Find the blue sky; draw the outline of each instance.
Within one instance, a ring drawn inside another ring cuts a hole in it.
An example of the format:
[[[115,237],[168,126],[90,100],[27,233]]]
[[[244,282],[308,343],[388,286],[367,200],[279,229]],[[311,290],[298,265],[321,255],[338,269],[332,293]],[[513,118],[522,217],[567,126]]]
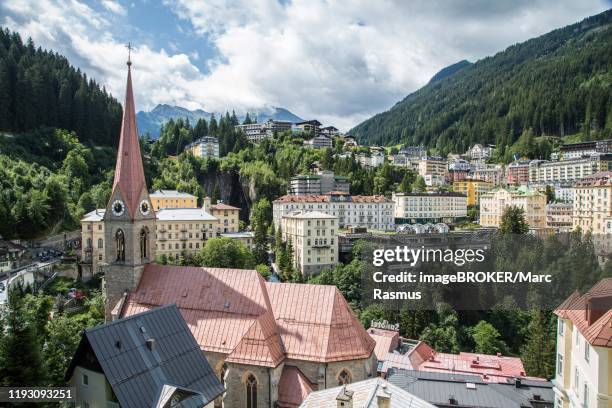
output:
[[[345,130],[374,114],[387,109],[407,94],[424,85],[439,69],[463,59],[474,61],[502,50],[508,46],[572,23],[612,7],[611,0],[525,0],[503,1],[473,0],[376,0],[158,0],[21,0],[0,3],[0,24],[34,39],[37,44],[61,53],[122,100],[125,86],[126,43],[130,41],[135,46],[133,72],[137,109],[148,110],[160,102],[217,112],[234,109],[238,112],[270,106],[284,107],[305,118],[315,118]]]

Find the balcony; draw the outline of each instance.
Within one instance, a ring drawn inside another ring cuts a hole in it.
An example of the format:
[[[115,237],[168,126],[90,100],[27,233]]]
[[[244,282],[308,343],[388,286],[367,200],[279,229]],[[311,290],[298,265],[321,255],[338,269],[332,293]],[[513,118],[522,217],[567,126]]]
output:
[[[188,239],[188,237],[186,236],[181,236],[180,239],[180,241],[187,241]]]

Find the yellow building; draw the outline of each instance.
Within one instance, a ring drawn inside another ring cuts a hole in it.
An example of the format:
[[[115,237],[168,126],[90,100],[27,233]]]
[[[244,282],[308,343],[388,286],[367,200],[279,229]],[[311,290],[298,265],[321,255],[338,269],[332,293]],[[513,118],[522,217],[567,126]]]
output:
[[[418,174],[423,177],[429,176],[433,178],[444,179],[448,174],[448,164],[447,160],[441,157],[434,157],[428,156],[426,157],[422,157],[418,162]]]
[[[191,152],[195,157],[206,158],[219,158],[219,143],[217,138],[210,136],[207,136],[200,138],[195,141],[187,146],[186,150]]]
[[[204,210],[209,212],[214,217],[218,219],[218,233],[234,233],[239,231],[239,208],[219,202],[216,204],[211,205],[208,196],[204,200]]]
[[[175,190],[157,190],[149,195],[152,204],[155,211],[165,208],[197,208],[197,197],[193,195]]]
[[[293,248],[293,257],[294,265],[306,278],[310,275],[320,273],[323,269],[333,267],[338,261],[338,243],[337,238],[338,218],[318,211],[297,211],[283,216],[281,222],[283,241],[291,241]]]
[[[471,179],[466,179],[462,180],[453,182],[453,191],[463,194],[467,196],[467,205],[469,206],[480,205],[480,197],[485,193],[489,191],[494,187],[493,183],[481,180]]]
[[[539,192],[530,189],[525,186],[521,186],[517,188],[499,188],[483,194],[480,198],[480,225],[490,227],[499,227],[503,213],[506,207],[511,206],[515,206],[523,209],[525,214],[525,218],[530,228],[534,229],[541,228],[545,228],[547,224],[546,215],[546,196]]]
[[[574,196],[572,217],[573,229],[579,228],[584,232],[590,231],[594,234],[604,234],[609,233],[607,226],[607,222],[612,216],[612,171],[602,172],[577,180],[574,186]]]
[[[555,408],[612,408],[612,327],[612,309],[608,308],[612,301],[612,277],[601,281],[582,295],[576,291],[554,312],[558,318],[556,349],[556,370],[553,382],[555,395]]]

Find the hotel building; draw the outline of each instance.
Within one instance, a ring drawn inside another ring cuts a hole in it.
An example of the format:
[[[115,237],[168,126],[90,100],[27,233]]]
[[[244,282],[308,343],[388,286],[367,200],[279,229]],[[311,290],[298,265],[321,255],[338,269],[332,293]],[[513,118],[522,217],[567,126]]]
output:
[[[453,182],[453,191],[463,194],[467,196],[467,205],[469,206],[480,205],[480,197],[485,193],[493,189],[494,185],[492,183],[485,181],[473,179],[466,179],[462,180]]]
[[[259,143],[266,138],[272,137],[275,133],[279,133],[292,130],[292,122],[269,119],[263,123],[257,123],[236,125],[235,128],[244,132],[248,140],[255,143]]]
[[[547,204],[546,209],[547,227],[553,228],[560,232],[566,232],[571,231],[573,226],[572,219],[572,212],[573,208],[572,204],[568,203],[550,203],[552,204]]]
[[[397,223],[436,223],[440,222],[447,223],[451,223],[467,217],[467,196],[456,192],[447,192],[445,193],[394,193],[392,197],[395,207],[395,218]]]
[[[498,227],[500,226],[503,213],[506,207],[515,206],[523,209],[525,214],[525,218],[531,228],[535,229],[540,228],[545,228],[547,223],[546,218],[546,195],[537,191],[531,190],[525,186],[521,186],[517,188],[499,188],[488,192],[482,195],[480,199],[480,225],[487,227]]]
[[[279,198],[273,202],[273,216],[275,225],[279,225],[283,216],[298,211],[318,211],[338,218],[338,228],[355,227],[363,227],[374,230],[390,231],[394,229],[394,202],[381,195],[367,196],[353,196],[343,193],[332,193],[323,195],[305,195],[301,196],[287,195]]]
[[[317,211],[298,211],[283,215],[280,223],[284,242],[291,242],[293,247],[293,264],[301,272],[304,277],[319,273],[326,268],[331,268],[338,263],[338,240],[337,235],[338,217]]]
[[[466,156],[470,157],[472,159],[486,159],[491,157],[493,150],[493,146],[484,146],[480,144],[475,144],[466,152]]]
[[[611,170],[612,154],[601,154],[588,157],[569,159],[557,161],[532,160],[529,165],[529,182],[532,184],[549,184],[567,182],[571,182],[584,177],[603,171]]]
[[[473,179],[477,179],[486,181],[491,183],[495,186],[500,186],[505,179],[504,176],[504,167],[501,165],[487,165],[484,167],[478,167],[472,170],[469,176]]]
[[[601,281],[581,296],[577,290],[553,312],[557,315],[556,372],[553,382],[556,401],[555,408],[612,408],[612,277]]]
[[[560,151],[562,160],[569,160],[593,155],[599,153],[612,153],[612,139],[606,139],[608,140],[603,140],[566,144],[560,147]]]
[[[529,183],[529,172],[530,164],[529,160],[523,160],[521,161],[516,161],[512,163],[507,166],[507,183],[510,185],[523,185]]]
[[[572,216],[574,229],[579,228],[584,232],[589,231],[594,234],[605,234],[610,232],[606,228],[606,221],[612,217],[612,171],[605,171],[577,180],[574,186],[573,216]]]
[[[316,195],[327,194],[331,192],[340,192],[348,194],[350,187],[350,181],[348,177],[336,175],[330,171],[320,171],[316,174],[308,174],[296,176],[291,178],[289,192],[292,195]]]
[[[432,176],[434,179],[441,178],[443,179],[447,177],[448,173],[448,165],[446,159],[439,157],[428,156],[421,158],[418,162],[418,174],[423,177],[428,176]]]
[[[193,195],[175,190],[158,190],[150,194],[151,203],[155,211],[165,208],[197,208],[197,197]]]

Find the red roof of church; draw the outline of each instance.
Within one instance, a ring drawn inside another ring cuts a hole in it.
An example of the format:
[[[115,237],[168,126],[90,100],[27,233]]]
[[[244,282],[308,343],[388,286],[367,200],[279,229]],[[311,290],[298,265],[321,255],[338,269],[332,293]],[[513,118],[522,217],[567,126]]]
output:
[[[317,384],[311,383],[308,379],[297,367],[285,365],[282,372],[278,385],[278,399],[277,404],[279,408],[296,408],[300,406],[303,401],[312,391],[317,390]]]
[[[136,115],[132,87],[131,70],[128,64],[128,72],[125,102],[123,108],[123,115],[113,187],[113,193],[118,188],[128,210],[129,215],[133,218],[136,213],[142,191],[146,189],[146,185],[142,161],[135,115]]]
[[[594,346],[608,347],[612,347],[612,306],[612,278],[607,278],[602,280],[590,289],[589,291],[582,295],[577,291],[573,293],[556,309],[554,313],[561,318],[570,320],[590,344]]]
[[[266,283],[257,271],[251,270],[188,267],[148,264],[135,291],[128,296],[122,315],[129,316],[161,305],[175,302],[201,348],[206,351],[228,354],[227,360],[247,364],[275,367],[286,357],[300,360],[326,362],[367,358],[371,355],[375,344],[361,325],[337,288],[333,286],[300,284]]]

